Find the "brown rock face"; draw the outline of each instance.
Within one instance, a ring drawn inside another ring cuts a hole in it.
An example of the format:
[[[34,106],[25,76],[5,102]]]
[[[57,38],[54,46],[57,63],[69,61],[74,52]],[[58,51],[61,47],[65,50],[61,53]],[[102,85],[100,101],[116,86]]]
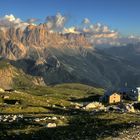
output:
[[[72,58],[71,60],[71,57],[79,56],[84,58],[86,54],[87,56],[87,51],[91,49],[92,48],[84,36],[85,35],[79,34],[66,34],[54,33],[47,30],[46,24],[41,24],[37,26],[32,25],[28,25],[25,29],[17,28],[6,28],[0,29],[0,57],[3,57],[7,59],[10,59],[10,61],[17,69],[21,68],[24,72],[29,74],[33,76],[38,76],[43,77],[43,79],[37,78],[34,79],[31,83],[38,85],[44,85],[44,81],[49,84],[63,81],[67,83],[67,79],[70,83],[74,77],[72,74],[75,67],[74,65],[74,69],[72,66],[67,65],[68,61],[65,61],[69,59],[73,64],[74,62]],[[28,82],[24,83],[21,81],[27,81],[25,75],[23,78],[18,77],[20,82],[16,83],[16,85],[19,84],[24,85],[28,85]],[[9,78],[5,77],[2,81],[0,84],[3,87],[2,83],[8,83],[8,81],[3,81],[4,80]],[[9,79],[9,83],[13,79],[11,74],[11,79]],[[70,59],[66,57],[70,55]],[[11,86],[10,83],[7,85]],[[30,78],[28,81],[31,81]],[[77,62],[76,65],[78,64]],[[15,82],[18,80],[14,81]]]
[[[80,34],[76,34],[68,33],[70,34],[65,34],[66,39],[69,40],[70,45],[73,44],[71,45],[78,46],[84,46],[84,48],[91,48],[91,46],[84,36],[85,35]]]
[[[9,59],[15,60],[28,57],[30,58],[30,57],[35,59],[41,56],[47,56],[44,53],[46,49],[51,49],[53,48],[64,51],[64,50],[69,49],[76,50],[75,52],[79,53],[80,52],[79,49],[84,48],[84,49],[91,48],[90,44],[88,42],[83,35],[69,34],[50,33],[47,29],[45,24],[41,24],[37,26],[31,25],[28,26],[23,30],[19,28],[14,28],[4,29],[0,30],[0,55]]]
[[[11,61],[3,59],[0,62],[0,88],[5,89],[9,89],[17,87],[25,88],[29,86],[37,85],[44,86],[45,84],[45,83],[42,77],[35,76],[35,77],[25,74],[23,70],[21,69],[19,69],[15,67],[11,64]]]
[[[9,67],[10,68],[5,68],[0,70],[0,87],[4,89],[7,89],[12,87],[12,80],[14,76],[13,69]]]
[[[32,82],[34,83],[32,84],[44,86],[46,85],[42,77],[35,77],[36,78],[33,78]]]

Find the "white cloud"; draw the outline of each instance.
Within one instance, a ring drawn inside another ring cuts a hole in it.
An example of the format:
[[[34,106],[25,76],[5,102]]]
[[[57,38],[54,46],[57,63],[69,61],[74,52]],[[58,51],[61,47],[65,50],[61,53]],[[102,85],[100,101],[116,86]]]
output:
[[[103,25],[100,23],[95,24],[88,22],[84,19],[83,21],[84,21],[89,24],[86,24],[86,26],[80,25],[82,26],[77,27],[77,28],[73,26],[74,27],[69,28],[65,28],[65,30],[64,31],[68,33],[68,32],[71,33],[83,33],[87,39],[88,41],[89,39],[90,43],[97,44],[107,43],[111,42],[115,40],[119,37],[119,33],[118,32],[111,29],[108,26],[104,25]]]
[[[103,44],[110,45],[120,45],[129,43],[133,43],[140,42],[140,37],[134,36],[132,35],[128,37],[121,37],[119,33],[117,31],[113,30],[108,26],[104,25],[100,23],[93,24],[88,18],[83,19],[82,24],[81,24],[78,26],[74,26],[67,28],[66,29],[65,25],[67,21],[67,17],[61,14],[62,13],[58,13],[54,16],[47,16],[45,22],[46,26],[47,24],[47,29],[51,31],[49,32],[56,32],[69,33],[78,34],[82,33],[86,37],[89,42],[94,44],[95,45],[105,45]],[[9,28],[12,27],[25,29],[27,25],[33,24],[39,20],[35,18],[31,18],[26,21],[22,21],[21,19],[14,16],[15,15],[9,14],[11,15],[5,15],[4,17],[0,17],[0,28],[1,30],[5,30],[5,28]]]
[[[86,19],[83,19],[82,24],[90,24],[90,20],[88,18],[84,18]]]
[[[16,19],[12,14],[10,15],[5,15],[4,19],[7,19],[9,22],[16,21]],[[19,22],[19,19],[18,20]]]
[[[74,27],[66,28],[64,28],[63,33],[67,33],[80,34],[79,30],[78,32],[76,28],[77,27],[72,26]]]
[[[47,16],[46,19],[46,24],[49,30],[56,31],[62,31],[64,28],[67,18],[59,13],[58,13],[54,16]]]
[[[20,18],[16,18],[14,15],[10,14],[11,15],[5,15],[5,16],[0,18],[0,27],[7,27],[7,28],[11,27],[20,28],[18,27],[23,28],[24,28],[29,25],[27,22],[23,22]]]

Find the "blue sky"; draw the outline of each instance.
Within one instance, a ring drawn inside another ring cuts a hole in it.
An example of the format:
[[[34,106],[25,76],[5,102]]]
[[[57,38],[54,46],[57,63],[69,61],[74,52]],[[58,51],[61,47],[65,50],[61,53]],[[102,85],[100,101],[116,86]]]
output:
[[[16,16],[16,17],[20,17],[23,21],[29,18],[36,18],[43,19],[39,21],[41,22],[46,16],[50,15],[54,15],[58,12],[59,12],[65,15],[69,18],[69,25],[74,24],[78,24],[85,18],[89,18],[93,23],[100,22],[109,25],[112,29],[116,29],[123,34],[126,35],[134,34],[135,35],[140,35],[140,0],[0,0],[0,16],[3,16],[7,14],[12,14]]]

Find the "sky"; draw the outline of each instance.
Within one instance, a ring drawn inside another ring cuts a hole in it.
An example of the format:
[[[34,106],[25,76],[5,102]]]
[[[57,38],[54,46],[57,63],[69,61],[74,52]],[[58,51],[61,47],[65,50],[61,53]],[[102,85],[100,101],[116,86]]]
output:
[[[0,15],[1,17],[7,14],[12,14],[17,17],[21,18],[22,20],[26,20],[30,18],[37,18],[41,20],[38,22],[43,22],[43,21],[47,16],[51,15],[55,15],[59,12],[63,14],[68,17],[69,21],[68,25],[77,24],[81,23],[82,19],[86,18],[90,19],[93,23],[97,23],[99,22],[107,25],[114,29],[118,30],[118,31],[124,35],[140,35],[140,0],[0,0]]]

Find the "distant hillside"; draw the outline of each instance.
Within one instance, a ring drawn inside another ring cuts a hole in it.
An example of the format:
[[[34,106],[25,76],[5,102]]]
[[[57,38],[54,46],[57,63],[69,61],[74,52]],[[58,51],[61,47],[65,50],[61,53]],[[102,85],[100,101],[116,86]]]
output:
[[[135,44],[129,44],[125,46],[117,47],[113,47],[105,49],[104,50],[105,53],[112,55],[116,57],[117,57],[128,60],[130,62],[134,64],[140,65],[140,60],[139,62],[140,56],[140,43],[136,43],[138,44],[133,45]]]
[[[25,89],[35,85],[45,85],[45,84],[42,78],[38,77],[33,77],[26,74],[20,69],[18,69],[11,65],[9,60],[0,60],[0,88],[6,89],[19,88],[25,88]]]
[[[87,53],[86,56],[76,55],[71,56],[73,55],[56,54],[57,58],[53,58],[56,62],[55,66],[51,66],[46,63],[38,64],[36,64],[36,61],[23,59],[25,60],[20,60],[13,62],[14,65],[19,68],[23,69],[25,72],[34,76],[39,76],[43,77],[44,81],[48,84],[52,85],[60,83],[72,83],[72,82],[85,84],[108,88],[113,87],[118,87],[123,86],[126,81],[132,85],[133,86],[138,86],[140,82],[139,79],[140,74],[140,70],[138,65],[134,64],[127,60],[126,59],[117,57],[110,55],[98,50],[95,50],[97,51]]]
[[[87,40],[83,34],[75,34],[71,33],[67,34],[54,33],[47,31],[45,24],[41,24],[37,26],[31,25],[27,26],[24,30],[19,28],[7,28],[0,31],[0,54],[3,59],[9,59],[12,70],[12,74],[9,76],[13,75],[13,71],[19,71],[20,73],[19,75],[24,72],[32,77],[37,76],[42,77],[46,84],[53,85],[61,83],[81,83],[106,88],[123,86],[125,82],[127,82],[132,85],[136,86],[140,85],[140,68],[138,60],[139,56],[139,49],[130,45],[124,48],[117,48],[101,50],[95,49]],[[21,82],[25,80],[25,81],[29,78],[23,78],[23,79],[19,76]],[[7,82],[10,86],[10,79]],[[134,47],[136,49],[136,51],[133,51]],[[11,71],[8,68],[7,71]],[[6,82],[1,82],[2,83],[7,83]]]

